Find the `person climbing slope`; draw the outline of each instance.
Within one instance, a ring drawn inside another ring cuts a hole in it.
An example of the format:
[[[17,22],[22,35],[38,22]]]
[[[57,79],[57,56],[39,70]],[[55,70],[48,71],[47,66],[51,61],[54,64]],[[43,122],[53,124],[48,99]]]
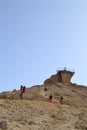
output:
[[[24,94],[26,91],[26,86],[21,85],[21,89],[20,98],[23,99],[24,98]]]
[[[52,102],[53,97],[54,96],[50,95],[48,100],[51,104]]]
[[[63,103],[63,96],[60,96],[60,103]]]

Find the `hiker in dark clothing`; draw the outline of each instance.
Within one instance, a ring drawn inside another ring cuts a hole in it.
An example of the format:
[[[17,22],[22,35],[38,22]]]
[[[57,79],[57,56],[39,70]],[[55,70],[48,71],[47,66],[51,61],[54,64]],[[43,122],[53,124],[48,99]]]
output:
[[[23,85],[21,85],[20,88],[21,92],[23,88]]]
[[[45,91],[49,90],[45,87],[44,90]]]
[[[22,86],[21,84],[21,89],[20,98],[23,99],[25,91],[26,91],[26,86]]]
[[[60,96],[60,103],[63,103],[63,98],[64,97]]]
[[[47,95],[48,88],[46,87],[44,87],[44,93],[46,97]]]

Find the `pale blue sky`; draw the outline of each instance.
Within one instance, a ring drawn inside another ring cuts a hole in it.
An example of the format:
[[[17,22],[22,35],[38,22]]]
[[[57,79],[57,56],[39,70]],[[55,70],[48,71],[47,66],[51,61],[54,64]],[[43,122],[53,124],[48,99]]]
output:
[[[72,79],[72,82],[78,84],[87,85],[87,62],[86,58],[87,54],[87,0],[0,0],[0,91],[7,91],[15,89],[19,89],[21,84],[30,87],[34,85],[39,85],[43,84],[44,80],[50,77],[51,75],[56,74],[56,70],[66,67],[71,70],[75,70],[75,74]]]

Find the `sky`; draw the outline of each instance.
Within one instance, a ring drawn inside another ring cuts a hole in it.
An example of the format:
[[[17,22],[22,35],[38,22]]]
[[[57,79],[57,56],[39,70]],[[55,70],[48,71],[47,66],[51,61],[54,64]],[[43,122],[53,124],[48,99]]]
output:
[[[43,84],[44,80],[50,77],[51,75],[56,74],[56,70],[62,69],[66,66],[67,70],[76,71],[71,81],[78,84],[87,86],[87,62],[86,58],[87,54],[87,0],[0,0],[0,92],[5,91],[11,91],[15,89],[19,90],[21,85],[25,85],[26,87],[30,87],[35,85],[39,85]]]

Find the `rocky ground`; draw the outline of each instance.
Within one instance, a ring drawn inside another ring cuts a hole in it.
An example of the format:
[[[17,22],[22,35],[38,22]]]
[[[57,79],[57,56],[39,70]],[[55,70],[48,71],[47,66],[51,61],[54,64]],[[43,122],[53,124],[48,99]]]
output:
[[[57,83],[56,85],[46,85],[48,86],[40,85],[34,86],[30,88],[27,88],[27,90],[24,96],[24,99],[22,100],[19,99],[20,90],[15,90],[11,92],[6,92],[0,93],[0,129],[3,130],[87,130],[87,87],[82,86],[74,84],[69,85],[65,85],[61,83]],[[52,103],[48,102],[48,98],[51,93],[53,96],[53,101]],[[60,98],[61,94],[63,97],[64,98],[62,103],[60,103]],[[44,91],[44,87],[47,87],[48,91]]]

